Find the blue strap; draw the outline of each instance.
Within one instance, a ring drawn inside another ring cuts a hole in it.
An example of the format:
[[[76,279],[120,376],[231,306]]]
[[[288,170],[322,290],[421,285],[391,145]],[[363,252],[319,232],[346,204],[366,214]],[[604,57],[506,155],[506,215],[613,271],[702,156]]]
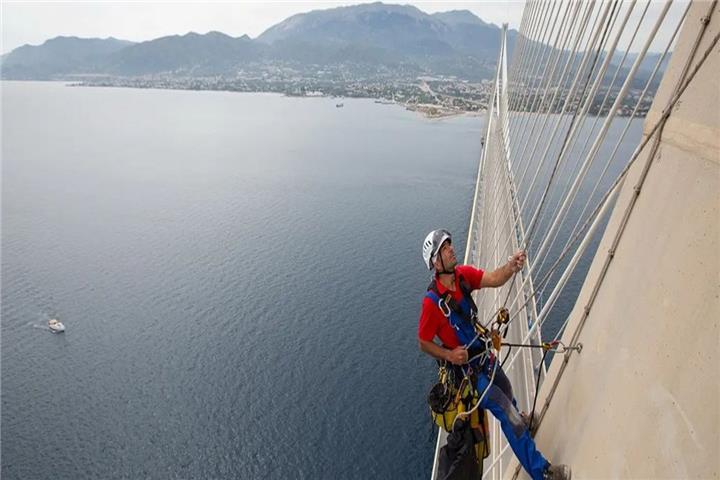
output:
[[[425,296],[431,299],[444,316],[447,318],[450,324],[454,329],[459,341],[462,345],[466,345],[475,338],[476,333],[472,325],[471,325],[455,312],[446,305],[445,306],[447,312],[447,315],[440,305],[441,298],[438,294],[431,290],[427,291]],[[464,298],[460,308],[467,310],[469,307],[465,298]]]
[[[434,292],[430,290],[428,291],[427,291],[425,296],[429,298],[434,301],[435,304],[437,304],[440,299],[440,297]]]

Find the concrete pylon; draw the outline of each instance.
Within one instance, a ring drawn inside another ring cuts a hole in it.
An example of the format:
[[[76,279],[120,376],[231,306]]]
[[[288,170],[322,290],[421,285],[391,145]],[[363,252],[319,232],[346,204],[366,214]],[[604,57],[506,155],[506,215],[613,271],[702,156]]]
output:
[[[538,411],[552,395],[536,439],[540,449],[551,462],[571,464],[574,478],[720,478],[720,240],[720,43],[716,46],[677,103],[663,130],[657,151],[604,276],[600,279],[611,248],[653,147],[651,139],[629,172],[562,339],[568,344],[575,333],[584,347],[581,354],[555,358],[539,395]],[[670,63],[645,122],[644,135],[648,135],[672,97],[711,2],[699,1],[691,6]],[[720,11],[717,5],[690,66],[691,72],[720,30]],[[598,283],[597,294],[586,319],[584,312]],[[516,470],[508,467],[504,476],[511,476]]]

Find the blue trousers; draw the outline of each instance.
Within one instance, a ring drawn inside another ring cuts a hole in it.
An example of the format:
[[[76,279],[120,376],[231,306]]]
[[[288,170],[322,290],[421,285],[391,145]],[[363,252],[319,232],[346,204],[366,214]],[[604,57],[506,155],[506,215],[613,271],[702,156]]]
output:
[[[504,433],[513,451],[524,468],[533,480],[542,480],[544,471],[550,464],[537,449],[533,439],[517,408],[513,395],[511,383],[498,364],[493,382],[490,386],[488,391],[481,402],[480,407],[490,411],[499,422]],[[484,368],[482,373],[477,375],[477,390],[481,395],[490,382],[491,368]]]

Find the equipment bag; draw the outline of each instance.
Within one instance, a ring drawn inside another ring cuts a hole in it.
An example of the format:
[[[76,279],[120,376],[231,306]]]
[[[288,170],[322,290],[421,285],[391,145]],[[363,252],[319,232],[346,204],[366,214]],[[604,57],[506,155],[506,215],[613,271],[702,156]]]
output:
[[[447,432],[451,434],[454,425],[460,424],[462,420],[454,421],[458,414],[467,411],[473,407],[479,399],[476,391],[472,386],[472,382],[467,382],[464,378],[458,386],[452,369],[448,370],[444,365],[439,368],[439,382],[433,386],[428,395],[428,402],[434,423]],[[477,459],[484,459],[490,454],[489,444],[487,440],[488,424],[486,411],[478,408],[471,413],[469,427],[472,431]]]

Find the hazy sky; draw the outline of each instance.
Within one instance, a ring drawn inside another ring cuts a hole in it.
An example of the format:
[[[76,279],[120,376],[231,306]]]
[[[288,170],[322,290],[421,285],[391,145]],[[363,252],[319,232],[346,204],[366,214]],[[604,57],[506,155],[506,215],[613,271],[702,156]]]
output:
[[[184,34],[190,31],[201,33],[215,30],[234,36],[248,35],[254,39],[266,29],[294,14],[320,9],[371,2],[361,1],[282,1],[262,2],[258,1],[208,2],[167,1],[145,2],[53,2],[9,1],[3,0],[1,4],[2,22],[2,44],[0,51],[4,53],[24,44],[36,45],[58,35],[103,38],[110,36],[133,41],[144,41],[167,35]],[[488,0],[465,2],[414,1],[410,2],[387,0],[383,3],[411,4],[428,13],[460,9],[467,9],[486,21],[498,24],[508,22],[513,29],[519,27],[524,1],[503,2],[496,0]]]

